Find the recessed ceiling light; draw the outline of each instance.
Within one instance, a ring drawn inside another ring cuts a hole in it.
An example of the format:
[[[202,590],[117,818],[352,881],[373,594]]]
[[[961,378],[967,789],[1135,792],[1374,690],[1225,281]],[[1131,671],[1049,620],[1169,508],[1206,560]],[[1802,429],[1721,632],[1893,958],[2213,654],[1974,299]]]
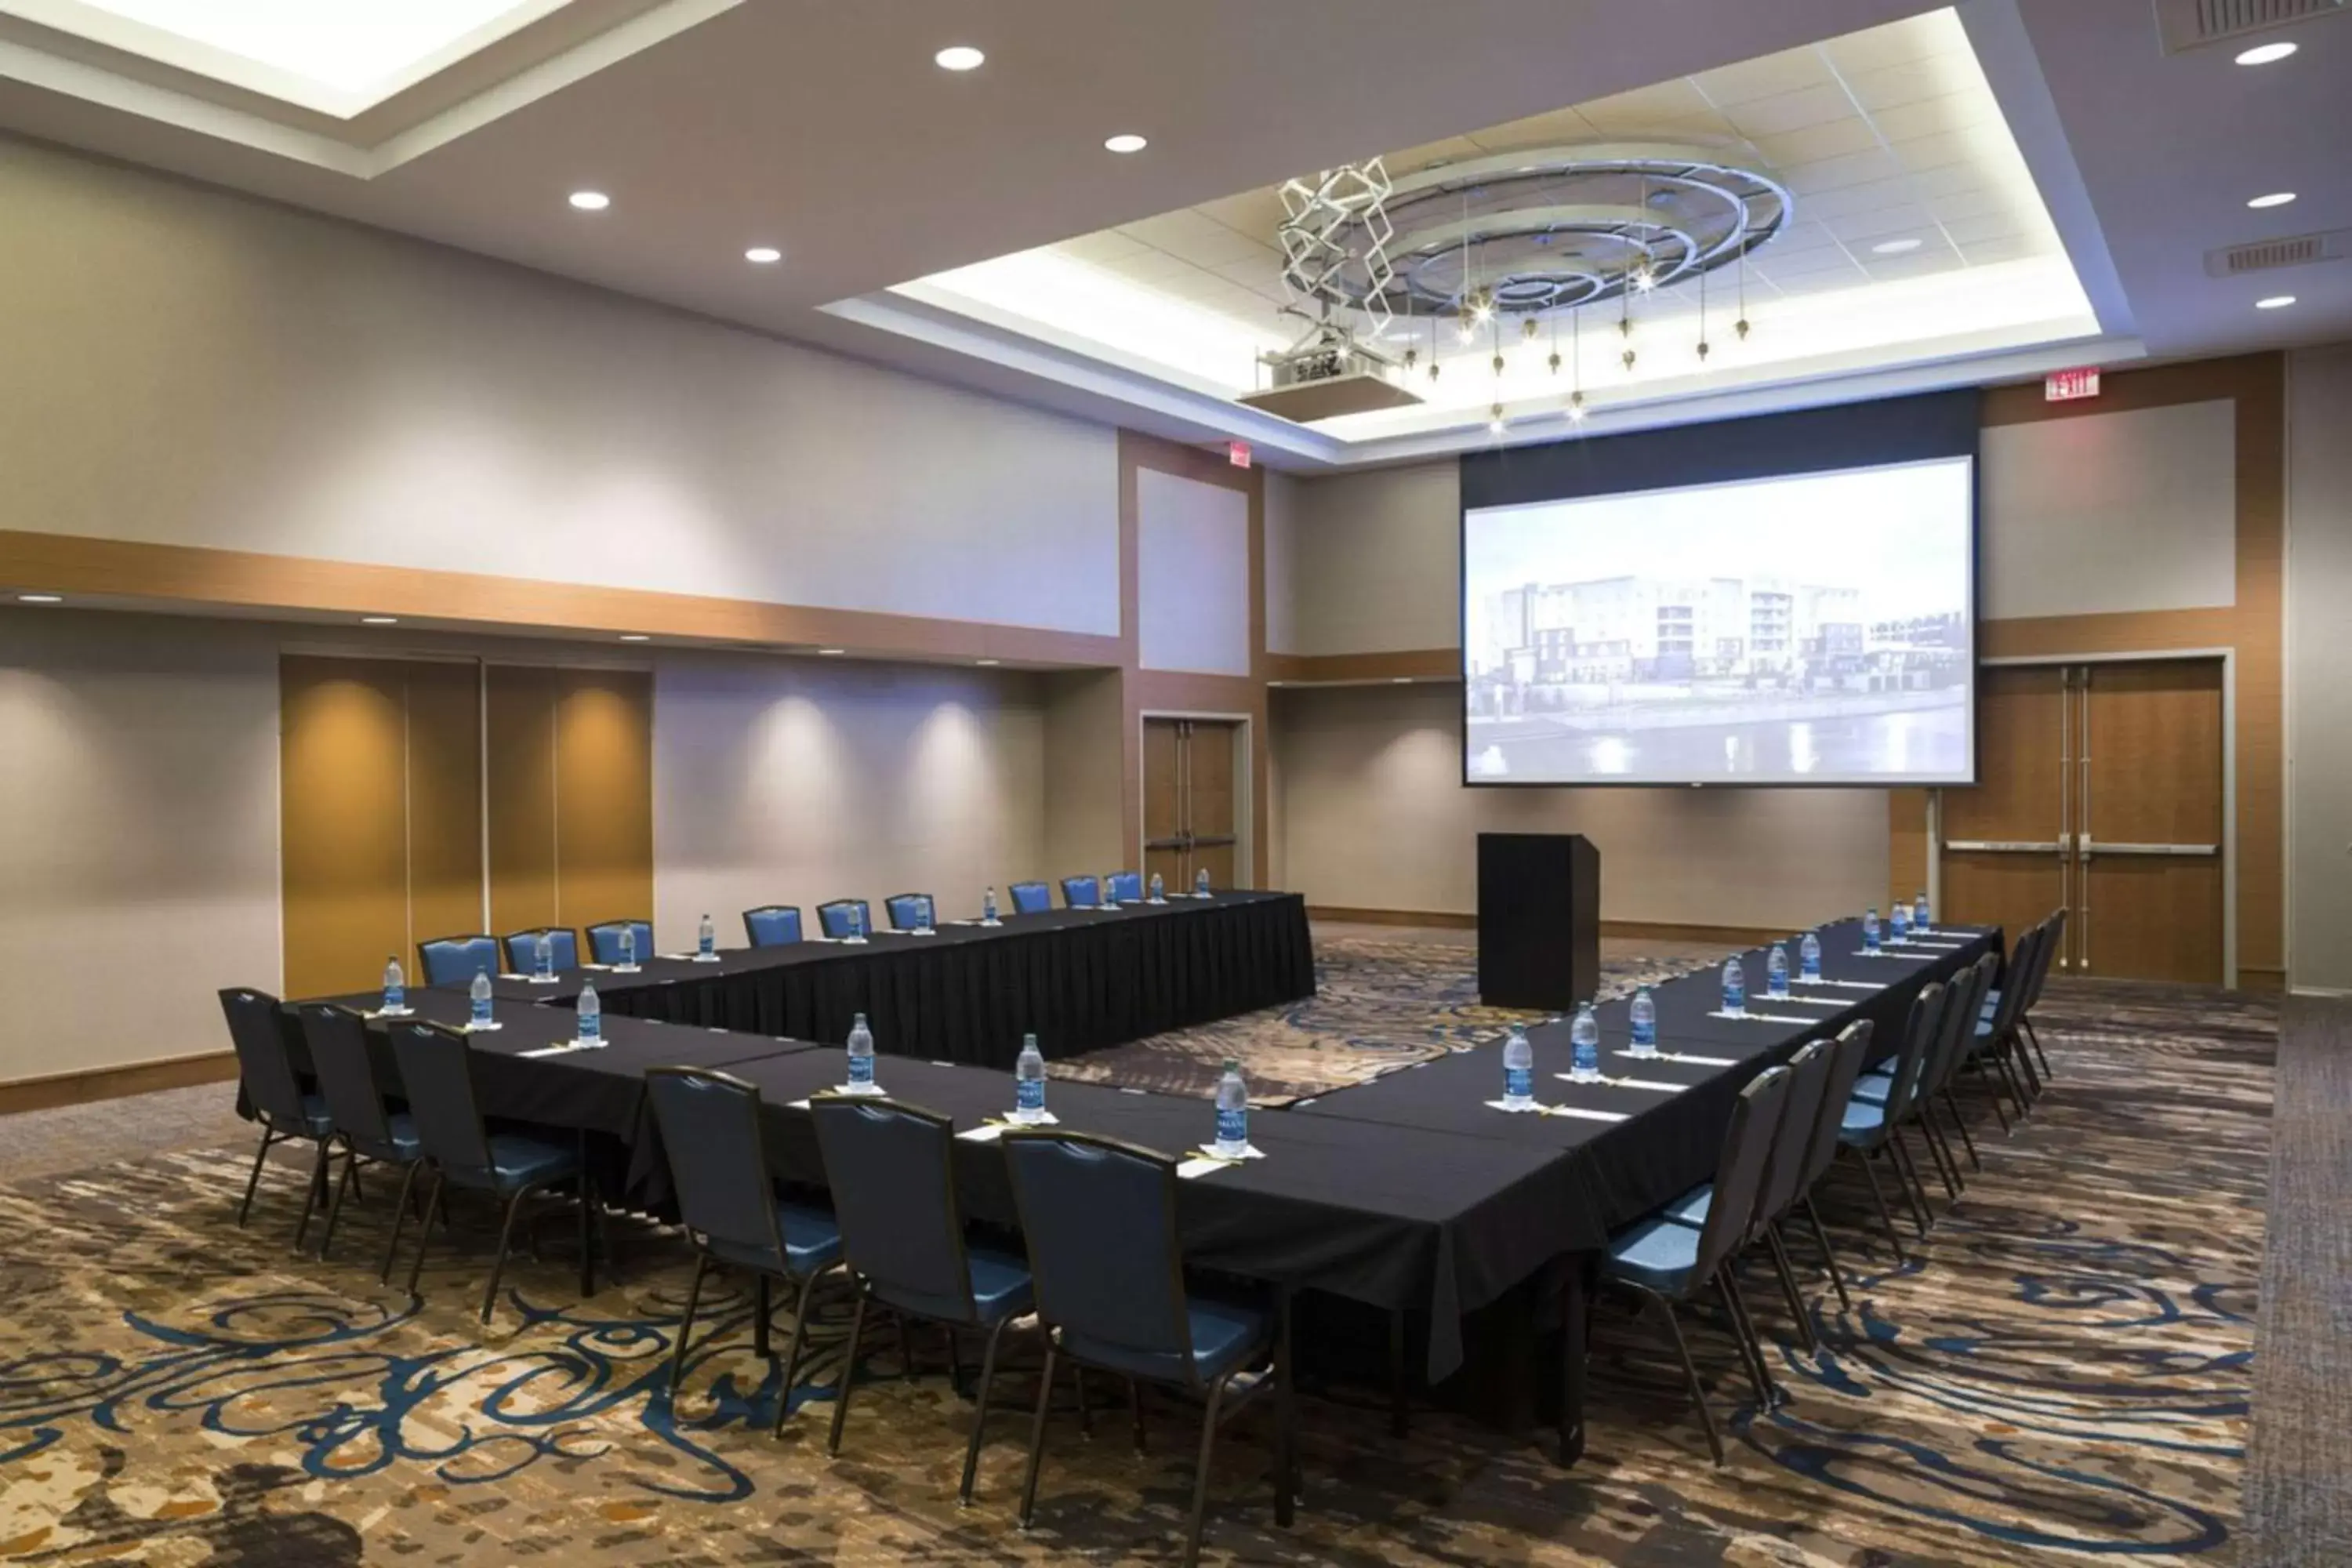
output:
[[[781,249],[772,247],[761,246],[749,248],[744,253],[746,260],[754,264],[766,265],[780,262],[782,256]]]
[[[1907,237],[1885,241],[1872,247],[1873,253],[1880,255],[1895,255],[1906,253],[1919,248],[1923,241],[1916,237]]]
[[[16,595],[19,602],[26,604],[45,605],[62,603],[62,595],[44,593],[24,593]]]
[[[2252,198],[2246,204],[2250,208],[2263,209],[2285,205],[2296,200],[2296,192],[2276,192]]]
[[[839,647],[822,647],[816,650],[820,656],[828,657],[840,657],[846,651]]]
[[[2281,41],[2256,46],[2239,53],[2235,58],[2235,62],[2242,66],[2256,66],[2274,62],[2287,58],[2298,51],[2296,43]]]
[[[371,626],[384,626],[397,624],[397,617],[389,616],[367,616],[360,617],[360,624]]]
[[[969,46],[952,46],[940,50],[934,56],[935,63],[941,68],[954,72],[963,72],[975,69],[984,62],[986,57],[981,49]]]
[[[1108,138],[1104,143],[1106,149],[1115,153],[1126,154],[1139,152],[1149,144],[1145,136],[1134,133],[1119,133]]]
[[[570,205],[582,211],[602,211],[610,206],[610,197],[604,193],[593,190],[580,190],[571,194],[568,199]]]
[[[645,642],[649,640],[649,634],[620,634],[619,640],[625,642]]]
[[[2255,303],[2255,308],[2259,310],[2274,310],[2293,306],[2296,301],[2296,297],[2293,295],[2277,295],[2258,300]]]
[[[1001,662],[998,658],[984,658],[975,660],[976,665],[980,667],[997,667]]]

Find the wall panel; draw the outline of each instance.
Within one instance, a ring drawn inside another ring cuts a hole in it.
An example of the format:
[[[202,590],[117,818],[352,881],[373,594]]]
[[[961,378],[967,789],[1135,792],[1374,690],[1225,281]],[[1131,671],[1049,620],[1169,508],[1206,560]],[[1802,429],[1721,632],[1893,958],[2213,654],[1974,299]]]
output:
[[[484,921],[481,749],[482,745],[481,668],[475,660],[434,660],[404,662],[407,705],[410,944],[440,936],[480,931]]]
[[[285,986],[293,996],[361,990],[378,979],[387,953],[413,963],[409,900],[406,686],[404,667],[396,661],[287,656],[281,664],[281,798]]]
[[[561,922],[557,889],[557,713],[561,691],[559,672],[549,668],[493,663],[485,668],[485,787],[490,931],[498,935]]]
[[[654,679],[648,670],[568,669],[562,672],[557,715],[554,816],[558,923],[579,927],[613,919],[650,918],[654,908],[652,705]]]

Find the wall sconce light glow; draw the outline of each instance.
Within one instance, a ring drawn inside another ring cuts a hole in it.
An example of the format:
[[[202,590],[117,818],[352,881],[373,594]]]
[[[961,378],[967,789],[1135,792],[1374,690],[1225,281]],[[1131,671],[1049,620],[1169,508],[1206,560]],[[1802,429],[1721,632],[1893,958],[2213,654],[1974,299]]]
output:
[[[1115,153],[1125,154],[1133,153],[1143,150],[1149,143],[1143,135],[1129,132],[1115,134],[1107,139],[1104,144],[1106,149]]]
[[[2294,54],[2299,47],[2295,43],[2282,41],[2255,46],[2240,53],[2235,57],[2236,63],[2242,66],[2256,66],[2282,60]]]
[[[760,246],[749,248],[744,252],[746,261],[759,265],[771,265],[780,262],[782,257],[781,249],[772,247]]]
[[[581,190],[572,193],[568,198],[569,205],[578,210],[593,212],[605,210],[611,204],[610,196],[601,191]]]
[[[640,643],[650,640],[648,634],[620,634],[618,640],[625,642]]]
[[[966,72],[975,69],[983,64],[986,57],[981,49],[969,46],[952,46],[940,50],[934,56],[935,62],[940,68],[953,72]]]
[[[2265,310],[2282,309],[2294,305],[2296,301],[2296,297],[2293,295],[2279,295],[2261,299],[2255,302],[2255,309]]]
[[[1403,677],[1391,678],[1391,684],[1412,684],[1412,678]]]
[[[16,595],[19,603],[36,605],[50,605],[62,603],[62,595],[44,593],[23,593]]]
[[[2249,200],[2246,204],[2248,207],[2258,210],[2285,205],[2296,200],[2296,192],[2276,192],[2257,196]]]
[[[844,655],[845,650],[840,647],[821,647],[815,651],[822,657],[840,657]]]
[[[1001,665],[1001,660],[991,658],[983,658],[975,660],[976,666],[982,668],[992,668]]]
[[[360,618],[360,624],[370,626],[385,626],[397,624],[398,617],[387,616],[367,616]]]
[[[1906,253],[1919,248],[1923,242],[1916,237],[1888,240],[1871,247],[1874,254],[1892,256]]]

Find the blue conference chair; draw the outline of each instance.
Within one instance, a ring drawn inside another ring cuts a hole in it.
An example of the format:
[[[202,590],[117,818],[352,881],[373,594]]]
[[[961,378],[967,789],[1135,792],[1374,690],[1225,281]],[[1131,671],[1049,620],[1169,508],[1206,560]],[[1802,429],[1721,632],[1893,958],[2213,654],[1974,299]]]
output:
[[[1716,1464],[1724,1464],[1724,1450],[1698,1375],[1674,1310],[1675,1303],[1691,1301],[1710,1283],[1719,1295],[1760,1405],[1769,1406],[1771,1382],[1729,1263],[1744,1239],[1756,1206],[1767,1157],[1779,1134],[1790,1076],[1786,1067],[1771,1067],[1759,1074],[1740,1091],[1722,1147],[1705,1224],[1693,1227],[1661,1213],[1639,1221],[1610,1238],[1601,1277],[1660,1307],[1669,1341],[1680,1360]]]
[[[552,970],[559,973],[574,969],[578,966],[578,943],[575,932],[568,928],[531,928],[507,935],[503,942],[509,973],[530,974],[533,973],[536,939],[543,933],[549,938]]]
[[[1289,1524],[1296,1480],[1287,1336],[1273,1313],[1189,1293],[1184,1279],[1177,1234],[1177,1167],[1167,1156],[1110,1140],[1065,1131],[1015,1128],[1003,1138],[1020,1225],[1026,1239],[1039,1315],[1049,1337],[1019,1516],[1023,1529],[1030,1524],[1057,1359],[1172,1387],[1205,1398],[1206,1410],[1183,1564],[1191,1568],[1198,1557],[1213,1442],[1218,1422],[1270,1384],[1276,1391],[1278,1432],[1275,1478],[1277,1523]]]
[[[1125,904],[1139,904],[1144,900],[1144,882],[1140,872],[1122,870],[1109,874],[1105,880],[1115,902]]]
[[[2032,1066],[2025,1058],[2019,1023],[2030,987],[2018,982],[2018,976],[2029,974],[2039,963],[2050,933],[2047,920],[2022,932],[2013,946],[2008,967],[2009,985],[1988,988],[1987,999],[1973,1030],[1967,1058],[1969,1067],[1981,1078],[1990,1061],[1994,1076],[1988,1085],[1992,1106],[2005,1133],[2010,1131],[2010,1121],[2000,1104],[2004,1092],[2016,1103],[2021,1120],[2028,1114],[2031,1101],[2021,1082],[2032,1077]]]
[[[931,895],[923,893],[905,893],[886,899],[886,908],[892,929],[899,931],[927,930],[935,927],[935,900]]]
[[[1030,880],[1012,883],[1009,889],[1014,913],[1023,915],[1042,914],[1051,910],[1051,889],[1044,881]]]
[[[951,1380],[960,1381],[954,1350],[956,1330],[985,1332],[985,1342],[959,1498],[970,1503],[1000,1343],[1005,1326],[1032,1310],[1034,1289],[1024,1260],[996,1249],[969,1245],[954,1178],[952,1121],[929,1111],[880,1098],[817,1097],[810,1106],[841,1233],[844,1260],[860,1284],[827,1450],[836,1455],[855,1381],[857,1347],[869,1299],[900,1314],[902,1355],[908,1342],[902,1320],[909,1316],[941,1324],[949,1334]]]
[[[1842,1306],[1851,1310],[1852,1305],[1838,1258],[1812,1198],[1813,1192],[1834,1160],[1839,1145],[1839,1130],[1855,1083],[1868,1057],[1874,1026],[1873,1021],[1864,1018],[1850,1025],[1836,1037],[1832,1048],[1831,1064],[1819,1102],[1801,1174],[1796,1203],[1803,1207],[1810,1229],[1822,1253]]]
[[[1871,1099],[1871,1074],[1863,1075],[1843,1110],[1839,1135],[1842,1147],[1853,1152],[1866,1178],[1875,1207],[1899,1263],[1906,1260],[1903,1247],[1884,1197],[1872,1160],[1883,1152],[1912,1210],[1919,1234],[1924,1237],[1930,1224],[1916,1168],[1898,1133],[1939,1030],[1946,1005],[1946,986],[1931,981],[1915,996],[1898,1051],[1885,1074],[1883,1098]]]
[[[282,1005],[276,997],[251,988],[231,987],[218,993],[234,1048],[246,1097],[263,1132],[236,1221],[241,1227],[247,1222],[268,1152],[278,1142],[306,1140],[317,1146],[312,1173],[293,1245],[300,1251],[311,1214],[322,1197],[334,1124],[322,1096],[304,1090],[289,1050]]]
[[[356,1181],[356,1168],[362,1160],[400,1168],[403,1176],[391,1234],[380,1271],[380,1280],[387,1284],[423,1152],[412,1118],[407,1113],[388,1111],[372,1062],[364,1019],[357,1011],[331,1004],[302,1005],[299,1015],[310,1059],[345,1158],[341,1178],[334,1184],[318,1256],[325,1261],[345,1197]]]
[[[865,900],[836,900],[819,905],[817,910],[823,934],[836,941],[851,935],[870,933],[872,929],[869,906]]]
[[[799,943],[803,939],[802,912],[797,906],[770,905],[742,911],[749,943],[755,949]]]
[[[820,1209],[779,1199],[766,1158],[760,1092],[756,1087],[725,1073],[683,1066],[649,1068],[645,1081],[663,1141],[681,1218],[698,1258],[671,1364],[672,1391],[680,1387],[704,1276],[714,1263],[746,1269],[756,1280],[755,1353],[767,1354],[771,1279],[799,1285],[793,1333],[772,1430],[781,1435],[802,1357],[810,1300],[818,1278],[840,1264],[843,1245],[833,1216]]]
[[[479,1314],[484,1323],[490,1321],[517,1218],[525,1199],[558,1184],[573,1183],[590,1220],[602,1226],[603,1209],[573,1149],[520,1132],[486,1131],[473,1079],[473,1052],[464,1034],[438,1024],[403,1020],[390,1026],[391,1042],[418,1139],[433,1174],[407,1289],[415,1297],[436,1215],[448,1185],[485,1192],[504,1205],[504,1219]]]
[[[1934,1116],[1934,1107],[1939,1096],[1949,1101],[1948,1084],[1972,1037],[1972,1025],[1998,961],[1989,955],[1946,984],[1941,1013],[1903,1105],[1891,1106],[1896,1075],[1889,1072],[1866,1073],[1856,1084],[1855,1099],[1889,1108],[1889,1123],[1898,1136],[1903,1126],[1916,1127],[1949,1198],[1957,1202],[1965,1183],[1956,1158]],[[1960,1122],[1963,1140],[1969,1139],[1964,1121]],[[1972,1160],[1975,1153],[1971,1139],[1968,1144]]]
[[[634,961],[641,965],[654,956],[652,923],[648,921],[633,919],[601,922],[587,928],[586,932],[593,962],[606,965],[616,965],[623,962],[622,939],[624,931],[633,934]]]
[[[1066,908],[1076,909],[1098,907],[1101,900],[1101,891],[1099,880],[1092,875],[1063,878],[1060,884]]]
[[[478,973],[499,973],[503,969],[498,940],[488,935],[478,934],[431,939],[418,943],[420,966],[427,986],[468,986]]]

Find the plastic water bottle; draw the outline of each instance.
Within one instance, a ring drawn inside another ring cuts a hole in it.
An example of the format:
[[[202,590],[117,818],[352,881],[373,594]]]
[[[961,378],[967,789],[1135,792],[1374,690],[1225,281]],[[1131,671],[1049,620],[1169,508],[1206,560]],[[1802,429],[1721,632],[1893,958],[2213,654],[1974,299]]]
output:
[[[1194,893],[1195,898],[1205,899],[1211,897],[1211,884],[1209,871],[1204,867],[1198,868],[1196,873]]]
[[[1216,1092],[1216,1131],[1212,1152],[1222,1158],[1235,1159],[1244,1157],[1247,1150],[1247,1091],[1236,1060],[1227,1058]]]
[[[995,894],[992,886],[984,889],[982,921],[984,926],[995,926],[1001,923]]]
[[[1785,944],[1774,943],[1768,956],[1768,996],[1783,999],[1789,995],[1789,971]]]
[[[848,1087],[856,1091],[869,1091],[875,1084],[875,1049],[873,1037],[865,1015],[861,1012],[854,1016],[853,1026],[846,1041]]]
[[[710,915],[706,912],[699,919],[697,940],[697,957],[708,961],[715,956],[716,928]]]
[[[1106,873],[1100,879],[1100,905],[1107,910],[1118,908],[1118,892],[1115,876]]]
[[[578,1017],[576,1039],[584,1044],[601,1044],[601,1004],[592,981],[584,984],[576,1000],[576,1009]]]
[[[621,972],[633,972],[639,968],[634,923],[624,923],[619,934],[619,961],[615,968]]]
[[[1818,934],[1808,931],[1802,937],[1800,954],[1801,977],[1808,981],[1819,981],[1822,976],[1821,962],[1822,949]]]
[[[1655,1056],[1657,1042],[1656,1008],[1648,985],[1639,987],[1630,1006],[1631,1043],[1630,1054],[1636,1057]]]
[[[1898,900],[1891,906],[1890,914],[1892,940],[1899,944],[1906,941],[1909,929],[1909,907]]]
[[[1045,1110],[1045,1066],[1034,1035],[1024,1035],[1023,1047],[1016,1062],[1016,1101],[1013,1120],[1022,1122],[1034,1122],[1042,1120]]]
[[[1732,1016],[1745,1016],[1744,970],[1740,959],[1735,954],[1726,962],[1722,971],[1722,1011]]]
[[[533,980],[539,982],[550,982],[553,977],[551,934],[543,930],[535,935],[533,942]]]
[[[404,974],[396,955],[388,957],[383,979],[382,1012],[388,1015],[399,1015],[406,1012],[404,998]]]
[[[866,912],[863,906],[853,906],[849,911],[849,935],[846,940],[852,942],[864,942],[868,939],[866,928]]]
[[[1925,934],[1931,930],[1929,900],[1927,892],[1923,889],[1916,894],[1913,907],[1911,926],[1915,934]]]
[[[1533,1048],[1523,1028],[1514,1026],[1508,1033],[1503,1053],[1505,1078],[1504,1106],[1516,1110],[1533,1105]]]
[[[1874,906],[1866,910],[1863,923],[1864,951],[1868,953],[1878,953],[1881,950],[1879,915]]]
[[[1580,1005],[1571,1026],[1571,1080],[1580,1082],[1597,1081],[1601,1077],[1599,1052],[1600,1028],[1591,1002],[1586,1002]]]
[[[1150,879],[1148,902],[1154,904],[1165,903],[1164,885],[1160,874],[1154,872]]]
[[[470,1024],[477,1028],[488,1026],[492,1022],[493,990],[487,968],[478,968],[469,989],[470,1009]]]

